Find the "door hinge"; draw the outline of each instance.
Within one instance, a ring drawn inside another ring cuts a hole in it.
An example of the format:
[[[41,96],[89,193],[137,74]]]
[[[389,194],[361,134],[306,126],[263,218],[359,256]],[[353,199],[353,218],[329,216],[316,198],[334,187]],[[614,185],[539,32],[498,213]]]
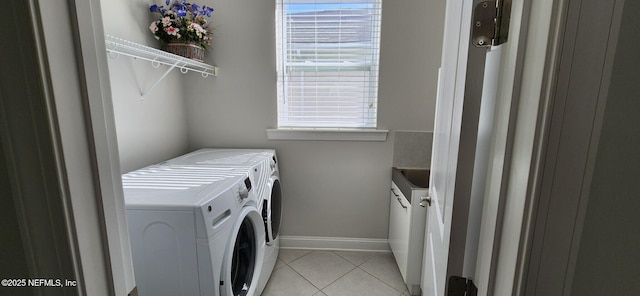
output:
[[[451,276],[449,279],[447,289],[447,296],[476,296],[478,291],[477,287],[475,285],[472,280],[463,277],[455,276]]]
[[[486,47],[499,45],[505,43],[508,38],[511,4],[511,0],[490,0],[479,2],[474,9],[472,29],[472,43],[477,47]]]

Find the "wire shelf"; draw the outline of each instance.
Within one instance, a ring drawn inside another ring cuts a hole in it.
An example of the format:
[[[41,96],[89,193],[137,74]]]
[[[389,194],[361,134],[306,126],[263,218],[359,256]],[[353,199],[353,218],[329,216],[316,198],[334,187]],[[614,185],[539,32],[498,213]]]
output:
[[[107,53],[110,58],[116,59],[121,55],[143,60],[151,62],[153,66],[157,68],[161,65],[165,65],[170,67],[159,80],[140,95],[143,97],[174,69],[180,69],[181,73],[186,73],[191,71],[200,73],[203,77],[214,76],[218,76],[218,67],[186,58],[170,53],[150,47],[109,35],[105,35],[105,44]]]
[[[160,64],[177,67],[184,73],[191,71],[200,73],[205,77],[209,75],[216,76],[218,68],[207,64],[186,58],[160,50],[109,35],[105,35],[106,49],[110,57],[115,58],[119,55],[123,55],[149,61],[156,64]]]

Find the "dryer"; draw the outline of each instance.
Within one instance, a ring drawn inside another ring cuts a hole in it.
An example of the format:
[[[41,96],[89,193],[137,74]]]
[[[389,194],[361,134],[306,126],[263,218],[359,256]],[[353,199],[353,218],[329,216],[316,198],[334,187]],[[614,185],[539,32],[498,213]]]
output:
[[[256,184],[259,207],[264,224],[265,234],[265,255],[256,295],[260,295],[266,285],[277,260],[279,249],[279,233],[282,211],[282,195],[279,174],[278,160],[274,149],[222,149],[204,148],[167,161],[166,164],[200,165],[210,167],[233,168],[249,168],[253,173]]]
[[[249,177],[248,170],[179,165],[155,165],[126,174],[122,176],[135,277],[139,295],[216,295],[220,296],[257,295],[258,283],[264,258],[264,246],[265,234],[262,215],[255,200],[255,186]]]

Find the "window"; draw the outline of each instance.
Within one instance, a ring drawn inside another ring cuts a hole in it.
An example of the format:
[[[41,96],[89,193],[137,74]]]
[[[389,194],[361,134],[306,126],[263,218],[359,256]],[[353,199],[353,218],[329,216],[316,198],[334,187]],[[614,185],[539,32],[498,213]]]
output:
[[[377,115],[378,72],[381,0],[276,0],[277,20],[278,112],[278,128],[375,128]]]

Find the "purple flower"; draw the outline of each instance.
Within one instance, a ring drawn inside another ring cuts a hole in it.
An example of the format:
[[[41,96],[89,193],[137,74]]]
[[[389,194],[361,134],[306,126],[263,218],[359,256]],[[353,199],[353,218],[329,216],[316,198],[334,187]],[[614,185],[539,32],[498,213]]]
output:
[[[173,11],[176,12],[177,16],[181,17],[185,17],[187,14],[188,9],[186,5],[183,3],[185,2],[181,3],[176,2],[173,6]]]
[[[194,13],[194,16],[198,16],[199,5],[195,4],[190,4],[190,11]]]
[[[203,5],[199,11],[198,12],[199,15],[206,15],[207,17],[211,17],[211,13],[215,10],[213,8]]]
[[[159,13],[163,15],[166,13],[166,8],[165,10],[164,6],[159,6],[155,4],[154,4],[150,6],[150,10],[151,12],[155,12]]]

